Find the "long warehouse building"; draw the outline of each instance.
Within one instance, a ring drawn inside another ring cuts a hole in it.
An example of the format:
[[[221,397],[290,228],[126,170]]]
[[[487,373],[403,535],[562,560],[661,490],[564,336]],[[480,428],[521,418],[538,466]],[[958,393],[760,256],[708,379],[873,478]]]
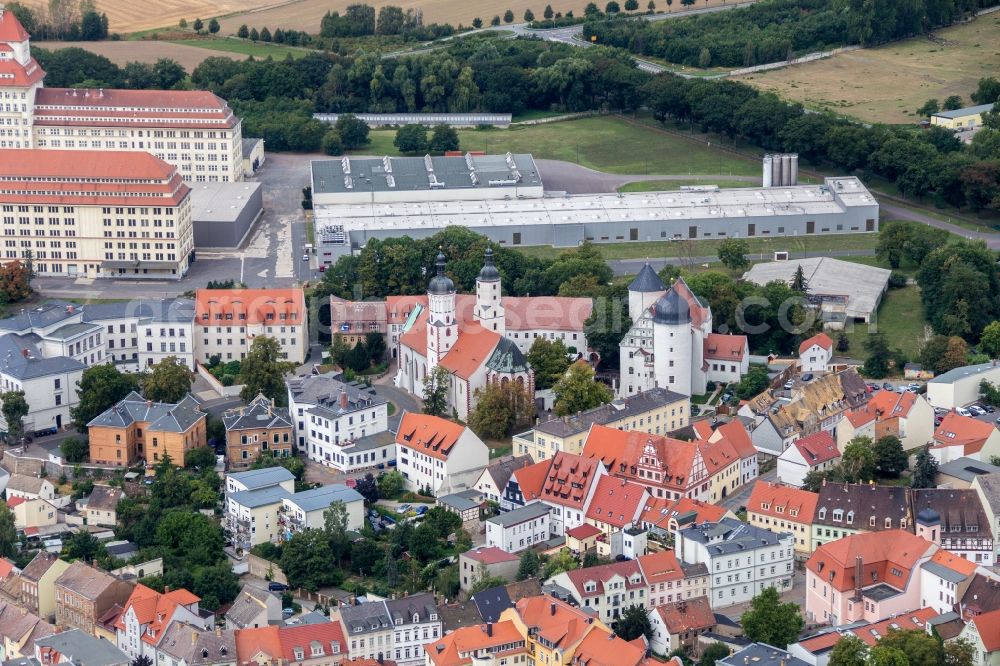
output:
[[[469,228],[502,245],[574,247],[585,241],[609,243],[736,237],[786,237],[878,231],[879,205],[861,181],[853,177],[826,178],[823,184],[727,189],[707,185],[678,191],[585,195],[545,194],[540,176],[529,167],[515,169],[521,179],[495,177],[470,187],[470,170],[458,175],[470,160],[485,160],[484,157],[433,158],[435,171],[419,169],[422,158],[385,158],[354,166],[354,159],[343,167],[352,170],[350,190],[341,185],[346,177],[340,162],[328,160],[313,163],[313,199],[320,264],[332,263],[340,255],[358,251],[371,238],[403,237],[423,238],[451,225]],[[396,174],[407,173],[406,187],[386,187],[386,167]],[[507,156],[507,164],[535,166],[530,155]],[[501,156],[491,156],[494,169]],[[442,180],[442,172],[452,175]]]

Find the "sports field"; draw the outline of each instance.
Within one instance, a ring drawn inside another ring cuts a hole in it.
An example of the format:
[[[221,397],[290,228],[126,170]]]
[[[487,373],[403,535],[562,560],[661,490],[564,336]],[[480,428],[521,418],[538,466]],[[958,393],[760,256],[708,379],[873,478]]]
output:
[[[932,38],[918,37],[877,48],[839,54],[830,58],[741,78],[759,88],[776,92],[781,97],[801,102],[809,108],[847,115],[869,122],[903,123],[920,121],[915,112],[927,99],[936,98],[940,101],[951,95],[960,95],[966,103],[971,105],[970,95],[980,78],[996,74],[1000,69],[1000,15],[994,13],[980,17],[971,23],[940,30]]]

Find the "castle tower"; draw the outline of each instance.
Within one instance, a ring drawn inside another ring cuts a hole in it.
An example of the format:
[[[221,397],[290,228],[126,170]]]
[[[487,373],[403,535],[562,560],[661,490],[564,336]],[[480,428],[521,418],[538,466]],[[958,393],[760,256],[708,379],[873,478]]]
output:
[[[505,336],[505,312],[502,303],[500,274],[493,261],[493,252],[491,248],[486,249],[484,264],[476,280],[476,300],[474,312],[474,319],[480,323],[485,329],[497,332],[501,337]]]
[[[13,128],[10,134],[0,137],[0,148],[33,148],[33,122],[36,91],[41,88],[45,73],[30,54],[30,37],[13,13],[0,5],[0,73],[0,97],[5,101],[0,106],[0,125]]]
[[[456,308],[455,287],[453,281],[444,274],[446,260],[444,254],[439,252],[436,261],[436,276],[429,282],[428,293],[427,347],[427,371],[429,374],[456,343],[458,335],[458,327],[456,319]]]
[[[628,295],[629,315],[632,321],[636,322],[666,291],[666,287],[660,278],[647,261],[636,277],[628,287]]]
[[[692,392],[692,348],[691,315],[687,300],[679,294],[677,288],[670,288],[655,304],[653,310],[653,341],[655,386],[664,388],[690,396]]]

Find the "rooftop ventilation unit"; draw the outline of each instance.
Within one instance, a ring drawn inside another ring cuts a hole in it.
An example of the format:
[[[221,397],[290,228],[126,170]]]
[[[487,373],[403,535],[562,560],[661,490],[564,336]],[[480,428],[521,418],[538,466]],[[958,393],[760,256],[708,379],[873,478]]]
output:
[[[344,178],[344,184],[346,189],[348,190],[352,190],[353,188],[353,180],[349,175],[345,175]]]
[[[467,166],[470,171],[474,171],[475,167],[474,160],[471,154],[467,152],[465,155],[465,159]]]
[[[384,171],[387,173],[392,173],[391,160],[389,156],[383,156],[382,160]]]
[[[393,176],[391,175],[387,175],[386,177],[386,181],[389,188],[395,188],[395,181]]]
[[[345,175],[349,175],[351,172],[350,162],[349,158],[346,156],[341,159],[342,170]]]
[[[434,167],[433,162],[431,157],[428,153],[424,158],[425,167],[428,173],[434,173]]]
[[[516,165],[512,153],[506,152],[505,159],[506,163],[510,169],[515,169]]]
[[[475,186],[479,185],[479,180],[478,176],[474,171],[470,171],[469,175],[471,183]]]

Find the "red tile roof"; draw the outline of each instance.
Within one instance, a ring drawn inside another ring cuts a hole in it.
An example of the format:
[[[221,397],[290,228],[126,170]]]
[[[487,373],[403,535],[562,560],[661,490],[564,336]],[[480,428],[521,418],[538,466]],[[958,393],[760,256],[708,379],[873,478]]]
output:
[[[23,42],[29,40],[29,35],[12,11],[4,10],[0,6],[0,41],[9,42]]]
[[[637,560],[625,560],[568,571],[566,575],[582,597],[598,596],[604,594],[604,585],[616,577],[624,580],[624,586],[625,590],[643,588],[646,584]],[[585,585],[588,581],[596,584],[592,592],[585,592]]]
[[[327,622],[322,623],[280,627],[278,633],[282,656],[286,663],[300,662],[311,658],[311,642],[319,642],[327,657],[335,654],[348,655],[348,649],[341,622]],[[300,658],[295,655],[295,650],[300,650],[304,657]],[[339,647],[339,652],[335,653],[332,648],[335,643]]]
[[[601,530],[589,523],[584,523],[573,528],[571,528],[565,531],[566,536],[581,540],[597,536],[597,535],[602,534]]]
[[[628,642],[610,633],[595,627],[584,639],[574,652],[573,659],[574,666],[637,666],[644,662],[646,649],[645,643],[641,640]]]
[[[986,650],[991,653],[1000,651],[1000,610],[993,610],[973,617],[973,622]]]
[[[396,436],[396,444],[440,460],[447,460],[452,449],[465,431],[465,426],[439,417],[411,412],[404,412]]]
[[[996,429],[991,423],[960,415],[955,412],[950,412],[943,419],[933,435],[935,443],[931,448],[941,448],[962,445],[964,450],[964,455],[971,455],[981,451],[986,441]]]
[[[653,447],[663,476],[657,486],[676,492],[685,492],[692,483],[691,474],[696,458],[702,456],[697,443],[634,431],[622,431],[595,424],[591,428],[584,446],[582,455],[602,461],[612,475],[619,475],[647,486],[653,485],[650,480],[633,473],[633,469],[638,463],[647,444]]]
[[[500,335],[484,328],[477,323],[471,323],[463,327],[454,346],[440,361],[440,365],[446,368],[453,374],[463,379],[469,379],[487,361],[501,339]]]
[[[14,497],[7,499],[6,503],[7,503],[8,507],[12,509],[21,504],[27,501],[24,497]]]
[[[696,514],[694,523],[717,522],[723,518],[728,512],[726,508],[685,497],[675,500],[663,498],[652,498],[648,500],[640,516],[640,522],[644,525],[652,526],[669,531],[673,531],[670,525],[670,521],[677,516],[692,513]]]
[[[718,426],[709,439],[712,440],[725,437],[732,445],[741,459],[747,459],[757,457],[757,451],[752,442],[751,437],[740,421],[734,420]]]
[[[189,606],[199,602],[200,598],[185,589],[174,590],[162,594],[139,583],[133,590],[121,613],[115,623],[115,629],[126,630],[124,619],[130,610],[135,613],[138,623],[148,627],[148,631],[142,630],[141,640],[152,645],[157,645],[172,619],[178,605],[183,606]]]
[[[581,610],[553,597],[541,595],[521,599],[515,603],[514,609],[524,624],[537,629],[538,635],[563,652],[578,644],[593,626],[594,617]]]
[[[581,456],[560,451],[549,460],[522,468],[514,473],[525,501],[542,500],[546,502],[582,510],[591,485],[598,474],[598,461]]]
[[[691,321],[692,325],[697,328],[703,324],[708,315],[708,310],[704,307],[686,284],[683,278],[679,278],[669,287],[672,289],[688,303]]]
[[[702,441],[696,442],[707,471],[710,476],[718,473],[727,468],[734,463],[739,464],[741,458],[734,447],[727,438],[722,438],[714,441]]]
[[[648,491],[641,485],[605,474],[599,481],[587,510],[586,516],[588,520],[609,524],[619,529],[623,529],[632,525],[641,509],[649,498]]]
[[[513,562],[519,560],[519,556],[515,554],[509,553],[497,547],[478,547],[465,552],[463,556],[469,559],[488,565],[496,564],[504,562]]]
[[[495,653],[495,657],[518,653],[525,650],[525,641],[513,621],[508,620],[487,625],[475,625],[461,627],[437,640],[423,646],[426,657],[437,666],[461,666],[472,663],[471,654],[487,649],[508,645],[517,645],[511,649]]]
[[[940,549],[931,557],[930,561],[940,565],[965,576],[971,576],[977,571],[977,565],[969,560],[944,549]]]
[[[747,511],[794,522],[803,523],[811,526],[814,518],[819,496],[815,493],[800,489],[758,480],[755,484],[747,504]]]
[[[6,579],[11,573],[15,567],[15,564],[7,558],[0,558],[0,581]]]
[[[833,340],[825,333],[822,332],[803,341],[799,347],[799,353],[800,355],[814,345],[817,345],[826,350],[832,350],[833,346]]]
[[[283,652],[279,634],[279,627],[273,625],[264,627],[239,630],[235,632],[235,637],[238,663],[245,664],[254,661],[257,656],[262,654],[265,658],[264,662],[269,662],[273,659],[279,659]]]
[[[715,616],[705,595],[663,605],[656,607],[656,611],[670,634],[674,634],[711,629],[716,625]]]
[[[294,287],[281,289],[197,289],[196,294],[195,324],[205,326],[238,326],[247,324],[286,325],[305,325],[307,316],[303,289]]]
[[[650,586],[663,582],[679,580],[684,579],[684,572],[674,550],[664,550],[641,556],[637,560],[646,582]]]
[[[865,585],[870,585],[873,580],[904,590],[915,565],[934,546],[929,541],[901,529],[875,532],[862,532],[824,544],[818,548],[806,563],[806,568],[839,591],[852,590],[855,586],[855,562],[859,556],[863,563],[863,580]]]
[[[898,393],[894,391],[880,390],[875,393],[867,404],[876,410],[879,419],[885,419],[895,417],[905,418],[916,403],[918,396],[911,392]]]
[[[224,100],[207,91],[191,90],[141,90],[42,88],[37,91],[35,106],[35,125],[117,126],[166,127],[209,129],[228,129],[240,123]]]
[[[874,623],[863,625],[843,632],[831,631],[803,640],[798,644],[809,653],[816,654],[830,649],[844,637],[852,635],[857,637],[870,647],[874,645],[892,629],[903,631],[915,630],[924,631],[926,622],[938,615],[937,611],[931,608],[924,608]]]
[[[28,87],[42,81],[46,73],[42,69],[34,59],[30,60],[27,65],[23,65],[15,60],[11,59],[0,60],[0,87]]]
[[[817,466],[837,458],[841,455],[836,443],[829,431],[820,431],[796,440],[793,444],[810,467]]]
[[[742,362],[748,351],[747,336],[738,335],[711,333],[706,338],[704,342],[704,358],[715,360]]]

